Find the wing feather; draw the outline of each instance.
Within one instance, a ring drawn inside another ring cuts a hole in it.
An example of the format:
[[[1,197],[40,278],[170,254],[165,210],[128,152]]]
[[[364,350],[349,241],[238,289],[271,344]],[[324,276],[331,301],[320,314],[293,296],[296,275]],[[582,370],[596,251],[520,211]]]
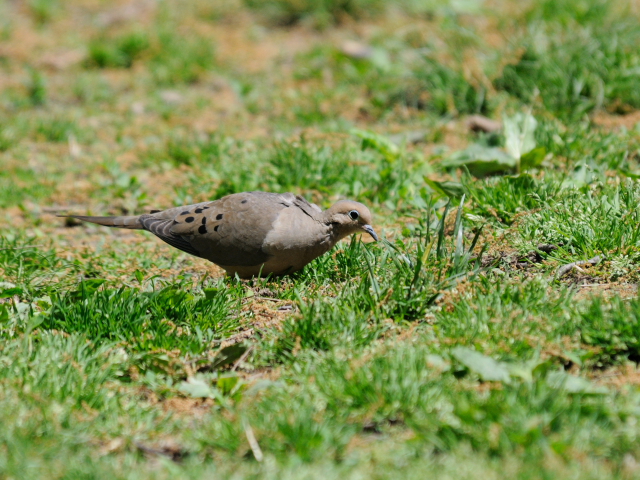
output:
[[[172,233],[171,230],[173,223],[173,219],[166,219],[158,218],[152,215],[141,215],[140,220],[145,229],[149,231],[168,244],[182,251],[198,257],[203,257],[197,249],[192,244],[189,239]]]

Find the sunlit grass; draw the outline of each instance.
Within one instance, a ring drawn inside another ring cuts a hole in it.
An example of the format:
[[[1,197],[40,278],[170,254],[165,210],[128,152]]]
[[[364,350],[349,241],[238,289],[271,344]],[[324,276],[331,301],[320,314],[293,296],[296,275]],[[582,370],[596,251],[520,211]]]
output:
[[[242,1],[109,5],[41,0],[0,7],[0,478],[423,478],[426,470],[441,478],[633,478],[637,473],[639,324],[640,234],[638,212],[640,165],[636,88],[638,22],[633,8],[599,0],[482,3],[478,2]],[[251,190],[292,191],[325,208],[339,198],[353,198],[371,207],[379,243],[350,238],[291,277],[246,280],[222,277],[214,266],[171,249],[148,234],[65,222],[54,213],[134,214]],[[484,114],[503,128],[482,133],[465,125],[470,114]],[[595,258],[599,260],[559,274],[561,265]]]

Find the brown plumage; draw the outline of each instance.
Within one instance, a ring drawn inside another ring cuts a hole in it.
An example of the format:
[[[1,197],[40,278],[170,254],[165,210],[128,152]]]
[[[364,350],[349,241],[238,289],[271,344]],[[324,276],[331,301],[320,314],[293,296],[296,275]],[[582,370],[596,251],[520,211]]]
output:
[[[361,203],[347,200],[339,201],[325,211],[301,197],[288,193],[280,194],[255,191],[228,195],[218,200],[180,207],[137,216],[102,217],[69,215],[73,218],[106,226],[150,231],[165,242],[187,253],[207,259],[223,268],[230,275],[237,275],[243,278],[271,274],[280,275],[298,271],[314,259],[331,249],[340,239],[357,232],[367,232],[377,241],[377,236],[371,225],[372,219],[369,209]]]

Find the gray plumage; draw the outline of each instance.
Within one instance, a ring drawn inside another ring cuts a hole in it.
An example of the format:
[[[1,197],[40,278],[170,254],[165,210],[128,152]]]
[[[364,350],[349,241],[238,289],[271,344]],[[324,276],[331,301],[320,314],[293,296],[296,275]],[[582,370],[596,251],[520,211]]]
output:
[[[280,275],[295,272],[333,247],[340,239],[357,232],[367,232],[377,241],[377,236],[371,226],[372,220],[371,214],[367,207],[360,203],[347,200],[339,201],[326,211],[300,197],[289,193],[279,194],[255,191],[228,195],[218,200],[180,207],[137,216],[101,217],[69,215],[76,219],[111,227],[147,230],[174,247],[192,255],[204,258],[220,266],[230,275],[237,275],[242,278],[271,274]]]

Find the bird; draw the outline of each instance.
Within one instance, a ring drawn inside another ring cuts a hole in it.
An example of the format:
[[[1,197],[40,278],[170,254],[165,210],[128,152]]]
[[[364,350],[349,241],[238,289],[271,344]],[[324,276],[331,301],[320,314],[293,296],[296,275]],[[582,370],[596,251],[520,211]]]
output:
[[[372,214],[364,204],[350,200],[340,200],[324,211],[301,196],[290,193],[275,193],[256,191],[230,194],[217,200],[161,210],[153,210],[148,214],[109,217],[74,215],[58,215],[109,227],[144,230],[149,231],[168,244],[186,253],[206,259],[224,269],[229,276],[247,278],[271,275],[277,276],[290,274],[300,270],[311,261],[327,252],[340,240],[354,233],[366,232],[377,242],[378,237],[372,226]]]

